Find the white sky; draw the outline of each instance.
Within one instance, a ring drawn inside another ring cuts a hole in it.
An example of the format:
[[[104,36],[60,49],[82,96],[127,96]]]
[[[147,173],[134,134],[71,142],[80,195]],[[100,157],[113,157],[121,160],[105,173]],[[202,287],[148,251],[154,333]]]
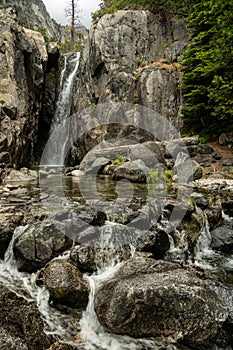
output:
[[[68,0],[42,0],[51,16],[53,18],[59,23],[62,24],[67,24],[67,22],[65,16],[65,8]],[[87,27],[90,27],[91,19],[91,13],[95,11],[98,7],[101,1],[102,0],[79,0],[78,3],[79,3],[79,7],[81,11],[81,23]]]

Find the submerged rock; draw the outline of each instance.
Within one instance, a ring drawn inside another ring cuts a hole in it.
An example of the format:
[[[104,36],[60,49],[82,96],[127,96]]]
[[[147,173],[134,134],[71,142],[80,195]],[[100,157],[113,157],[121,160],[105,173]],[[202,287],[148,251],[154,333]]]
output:
[[[139,258],[129,260],[118,270],[114,277],[104,283],[97,293],[95,300],[95,310],[101,324],[114,333],[121,334],[126,334],[136,338],[141,337],[159,337],[174,342],[182,342],[193,346],[203,344],[216,336],[228,315],[228,311],[222,303],[216,293],[204,281],[200,279],[193,273],[182,268],[179,264],[162,261],[156,261],[150,258],[144,259]]]
[[[89,287],[87,281],[84,280],[82,275],[80,271],[75,267],[73,263],[68,260],[62,259],[58,259],[51,262],[45,269],[41,271],[39,278],[40,278],[39,282],[43,281],[50,294],[50,300],[55,306],[64,305],[73,308],[81,309],[85,309],[87,305],[89,293]]]

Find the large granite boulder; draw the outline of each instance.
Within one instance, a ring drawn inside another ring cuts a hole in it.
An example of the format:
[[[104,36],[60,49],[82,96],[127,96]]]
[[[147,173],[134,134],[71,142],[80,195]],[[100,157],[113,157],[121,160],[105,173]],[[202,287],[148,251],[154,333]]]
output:
[[[0,350],[43,350],[48,348],[51,343],[51,339],[43,331],[44,326],[42,318],[35,303],[27,302],[24,298],[20,297],[0,284],[0,306],[1,310],[0,317]]]
[[[95,310],[98,318],[102,325],[109,329],[113,333],[129,335],[133,337],[160,337],[175,342],[181,342],[195,346],[203,344],[215,337],[220,330],[224,321],[227,319],[228,313],[226,306],[224,306],[218,296],[205,281],[196,276],[196,274],[183,268],[178,264],[165,261],[158,261],[148,258],[144,259],[140,258],[130,260],[123,265],[119,269],[111,279],[102,284],[95,298]]]

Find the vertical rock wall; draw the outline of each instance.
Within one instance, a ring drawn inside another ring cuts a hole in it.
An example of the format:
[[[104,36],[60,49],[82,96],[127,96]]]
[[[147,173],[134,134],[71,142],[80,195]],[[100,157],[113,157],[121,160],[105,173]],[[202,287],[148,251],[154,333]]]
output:
[[[78,75],[74,92],[74,100],[73,111],[77,112],[93,104],[115,101],[123,101],[140,104],[153,109],[172,121],[174,125],[179,126],[177,117],[181,102],[179,87],[180,82],[179,63],[183,53],[187,46],[188,40],[188,33],[184,21],[179,20],[171,22],[161,23],[156,16],[147,11],[119,11],[114,14],[106,15],[95,25],[91,28],[88,41],[83,51]]]
[[[14,12],[10,9],[0,10],[0,78],[0,163],[13,164],[17,167],[27,166],[34,161],[34,147],[37,141],[38,131],[38,127],[42,106],[45,73],[48,62],[48,55],[44,39],[40,33],[18,26]]]

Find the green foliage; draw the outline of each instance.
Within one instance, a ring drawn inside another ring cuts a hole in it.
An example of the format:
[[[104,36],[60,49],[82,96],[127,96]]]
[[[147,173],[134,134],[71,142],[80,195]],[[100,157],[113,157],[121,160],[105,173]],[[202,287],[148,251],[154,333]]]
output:
[[[166,19],[167,17],[175,15],[179,17],[187,16],[191,11],[192,7],[198,0],[180,0],[174,1],[176,0],[103,0],[100,5],[100,9],[93,13],[92,16],[94,23],[98,22],[98,21],[103,15],[113,13],[119,10],[129,9],[138,10],[149,10],[154,13],[159,14],[162,18]]]
[[[117,153],[114,155],[114,160],[113,158],[112,163],[115,165],[119,165],[117,166],[124,164],[126,160],[126,157]]]
[[[168,185],[169,184],[172,182],[172,171],[167,169],[168,170],[164,170],[162,174],[162,177]]]
[[[45,42],[48,43],[51,41],[49,37],[47,36],[47,32],[46,28],[38,28],[37,31],[41,33],[44,38]]]
[[[185,107],[181,110],[188,130],[191,127],[198,132],[201,130],[207,135],[212,136],[217,135],[227,128],[231,129],[233,125],[233,59],[232,61],[233,53],[232,45],[233,39],[233,2],[230,0],[206,0],[196,5],[192,14],[188,19],[191,32],[192,41],[184,55],[183,66],[183,92],[185,100]]]
[[[156,184],[154,183],[158,182],[159,176],[159,174],[157,170],[152,170],[154,171],[151,171],[148,173],[147,178],[146,180],[147,184]]]
[[[90,105],[90,109],[92,112],[95,111],[96,107],[96,104],[95,103],[91,103]]]

